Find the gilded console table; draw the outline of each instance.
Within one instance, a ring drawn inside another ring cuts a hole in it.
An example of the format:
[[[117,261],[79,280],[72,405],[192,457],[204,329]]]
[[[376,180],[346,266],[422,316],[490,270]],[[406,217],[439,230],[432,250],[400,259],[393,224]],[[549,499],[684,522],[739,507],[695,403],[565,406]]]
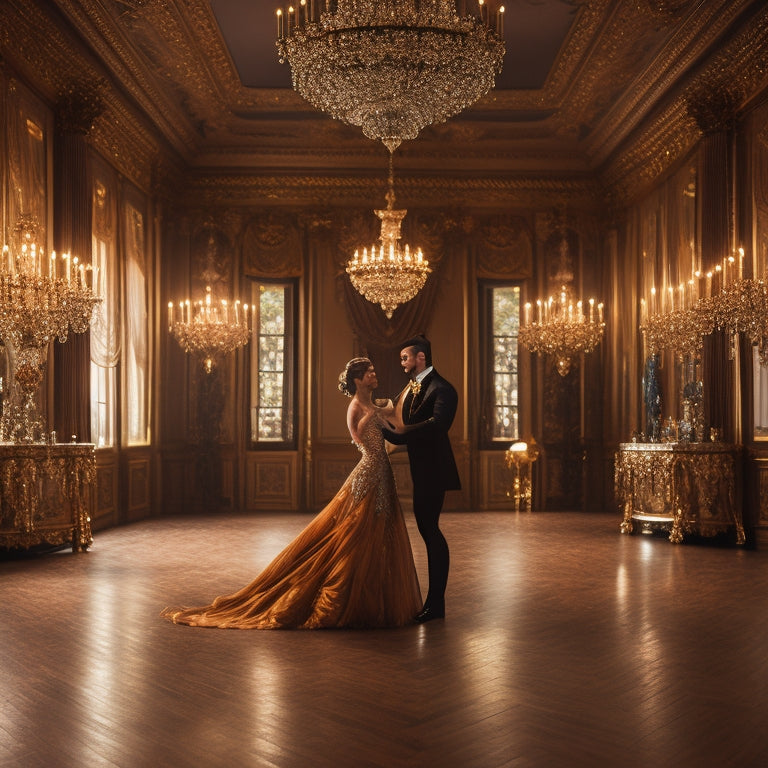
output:
[[[632,533],[637,523],[644,532],[657,528],[670,528],[669,540],[674,543],[681,543],[686,532],[709,536],[736,528],[737,543],[743,544],[745,540],[742,517],[740,488],[737,479],[740,463],[740,450],[738,446],[721,443],[622,443],[616,456],[615,473],[616,496],[624,516],[619,529],[626,534]]]
[[[93,444],[73,443],[69,444],[0,444],[0,548],[13,549],[25,549],[42,544],[57,545],[71,544],[73,551],[85,551],[92,542],[90,519],[95,473],[95,453]]]

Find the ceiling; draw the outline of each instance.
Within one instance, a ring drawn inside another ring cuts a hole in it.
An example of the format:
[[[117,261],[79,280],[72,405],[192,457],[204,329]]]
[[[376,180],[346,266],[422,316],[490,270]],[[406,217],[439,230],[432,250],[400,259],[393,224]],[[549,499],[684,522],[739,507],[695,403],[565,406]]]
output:
[[[751,23],[764,23],[765,0],[505,0],[506,56],[495,88],[472,107],[443,124],[430,126],[397,150],[396,165],[414,176],[442,175],[451,177],[592,176],[621,156],[654,119],[665,129],[671,94],[699,71],[704,61]],[[3,0],[0,19],[20,39],[38,36],[43,20],[68,28],[83,52],[79,58],[64,53],[55,36],[45,40],[62,67],[105,84],[107,111],[101,121],[146,126],[146,135],[159,136],[182,167],[200,174],[310,172],[382,175],[387,151],[355,129],[318,112],[291,89],[289,65],[277,62],[275,0]],[[11,54],[29,58],[19,66],[37,64],[28,50]],[[127,95],[134,114],[124,114]],[[49,77],[65,79],[65,73],[54,70]],[[499,0],[487,0],[493,10]]]

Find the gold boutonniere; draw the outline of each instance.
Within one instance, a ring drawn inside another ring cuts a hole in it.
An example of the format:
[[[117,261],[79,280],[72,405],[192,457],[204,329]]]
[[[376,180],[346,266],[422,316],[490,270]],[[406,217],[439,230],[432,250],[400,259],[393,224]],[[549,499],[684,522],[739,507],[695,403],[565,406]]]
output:
[[[421,387],[421,383],[417,381],[413,380],[410,383],[411,392],[414,396],[420,393]]]

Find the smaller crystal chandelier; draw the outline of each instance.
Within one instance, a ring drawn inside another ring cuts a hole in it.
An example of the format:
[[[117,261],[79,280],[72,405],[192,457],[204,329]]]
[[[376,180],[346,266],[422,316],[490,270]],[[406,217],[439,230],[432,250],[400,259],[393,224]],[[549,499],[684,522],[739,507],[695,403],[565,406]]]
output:
[[[574,303],[568,285],[563,285],[557,298],[551,296],[545,301],[537,300],[536,318],[532,317],[532,307],[530,302],[525,305],[524,322],[519,331],[519,342],[528,348],[531,352],[549,355],[555,359],[557,371],[563,377],[569,373],[573,359],[579,355],[590,353],[600,342],[604,334],[603,305],[590,298],[588,302],[588,312],[585,316],[583,303],[580,299]]]
[[[192,302],[188,299],[179,302],[176,307],[172,301],[168,303],[169,331],[176,339],[186,353],[201,355],[205,372],[210,374],[214,368],[216,356],[227,354],[248,343],[251,333],[251,311],[249,305],[236,301],[231,305],[226,299],[214,304],[212,297],[212,289],[207,285],[205,299]]]
[[[68,253],[58,256],[54,250],[48,258],[36,242],[38,224],[32,216],[22,215],[15,228],[13,246],[4,245],[0,262],[0,337],[9,350],[13,373],[13,382],[9,399],[3,402],[2,420],[0,424],[0,440],[28,443],[44,440],[45,423],[36,406],[35,395],[44,378],[48,346],[55,338],[61,343],[66,342],[70,331],[78,334],[88,330],[95,304],[101,300],[93,294],[94,270]]]
[[[347,262],[346,271],[354,288],[370,302],[379,304],[389,320],[397,307],[413,298],[422,289],[431,270],[420,247],[413,252],[407,244],[402,248],[400,244],[402,220],[408,212],[404,209],[394,209],[395,198],[392,153],[390,153],[387,204],[386,209],[374,211],[381,220],[379,246],[372,245],[369,253],[367,248],[355,250],[353,257]]]

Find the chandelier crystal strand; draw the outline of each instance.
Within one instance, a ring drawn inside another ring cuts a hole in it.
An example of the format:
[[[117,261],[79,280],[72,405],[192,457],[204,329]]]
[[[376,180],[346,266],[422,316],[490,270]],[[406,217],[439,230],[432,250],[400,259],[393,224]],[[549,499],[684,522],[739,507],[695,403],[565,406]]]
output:
[[[355,289],[369,301],[380,305],[387,318],[391,319],[394,310],[400,305],[415,297],[422,288],[431,270],[420,248],[412,252],[409,245],[401,246],[401,222],[407,213],[405,209],[395,209],[393,155],[390,151],[387,202],[387,208],[374,211],[381,221],[379,246],[372,245],[369,253],[367,248],[355,250],[353,257],[347,263],[346,270]]]
[[[557,297],[550,297],[544,302],[538,299],[536,313],[534,318],[531,303],[526,303],[524,309],[524,322],[519,331],[518,341],[532,352],[551,356],[555,360],[558,373],[565,377],[570,371],[573,359],[580,355],[592,352],[602,339],[605,327],[603,319],[603,304],[592,299],[588,300],[588,313],[584,314],[584,303],[580,300],[574,302],[571,296],[569,286],[563,285]]]
[[[179,302],[176,307],[172,301],[168,305],[169,330],[186,353],[200,355],[206,373],[212,373],[217,355],[227,354],[247,344],[251,335],[251,309],[248,304],[243,304],[238,300],[231,305],[227,300],[213,301],[211,286],[206,286],[206,294],[204,299],[193,302],[188,299]]]
[[[301,0],[300,5],[277,10],[277,44],[280,62],[290,64],[294,89],[316,108],[349,125],[360,127],[366,137],[383,142],[391,152],[405,140],[413,139],[428,125],[443,122],[472,105],[494,87],[496,77],[501,71],[504,52],[503,32],[504,6],[492,13],[484,0],[479,0],[475,15],[458,16],[454,0]]]
[[[68,253],[58,256],[54,250],[49,258],[36,242],[38,225],[34,218],[23,215],[15,226],[12,246],[4,245],[0,265],[0,337],[9,349],[13,366],[13,384],[8,398],[3,400],[3,411],[0,423],[0,438],[4,441],[29,443],[44,440],[46,429],[44,420],[37,410],[34,397],[44,377],[49,342],[55,339],[64,344],[70,332],[83,333],[90,325],[94,307],[100,300],[94,293],[94,286],[98,284],[96,271]]]

